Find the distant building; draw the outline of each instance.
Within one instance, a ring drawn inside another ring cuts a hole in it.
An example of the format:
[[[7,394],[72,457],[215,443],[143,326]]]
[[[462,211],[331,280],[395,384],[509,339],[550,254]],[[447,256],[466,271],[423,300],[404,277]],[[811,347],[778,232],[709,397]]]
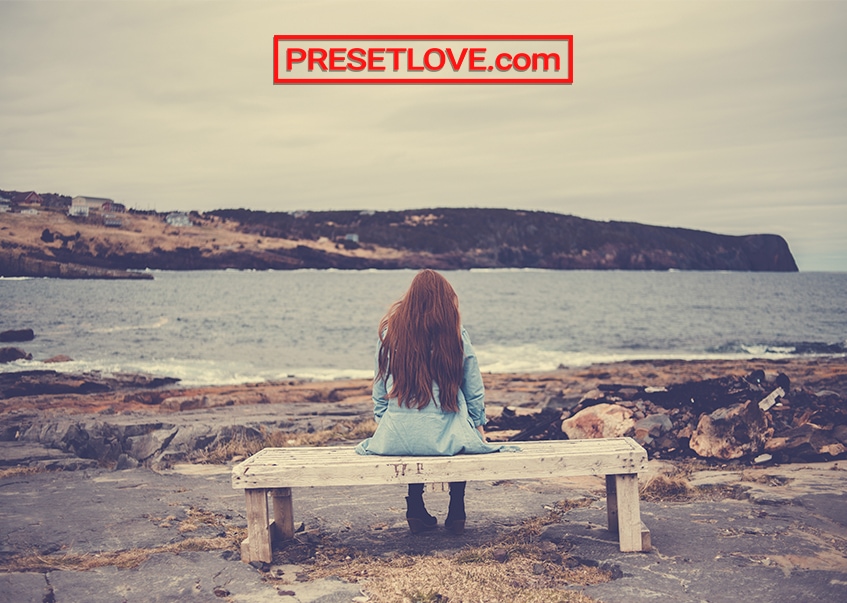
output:
[[[111,208],[116,204],[112,199],[86,196],[77,196],[72,199],[68,214],[71,216],[79,216],[86,217],[92,212],[115,211],[111,209],[104,210],[103,207]]]
[[[72,204],[68,211],[68,215],[74,217],[89,217],[89,207],[86,205],[76,205]]]
[[[176,227],[189,227],[193,225],[187,213],[181,212],[171,212],[166,216],[165,220],[168,225]]]
[[[38,209],[32,208],[27,208],[20,211],[21,216],[22,215],[38,215],[39,213]]]
[[[33,192],[28,193],[24,199],[23,203],[32,204],[43,204],[43,198],[37,193],[33,191]]]
[[[124,204],[119,203],[109,200],[108,200],[101,205],[101,212],[124,213],[126,212],[126,208]]]
[[[6,213],[10,211],[11,207],[10,203],[4,201],[0,201],[0,213]]]
[[[359,241],[359,235],[355,233],[350,233],[345,235],[344,239],[346,240],[344,241],[350,241],[356,243],[360,242]]]
[[[120,217],[114,214],[103,214],[103,222],[106,227],[120,228],[123,226],[122,221]]]

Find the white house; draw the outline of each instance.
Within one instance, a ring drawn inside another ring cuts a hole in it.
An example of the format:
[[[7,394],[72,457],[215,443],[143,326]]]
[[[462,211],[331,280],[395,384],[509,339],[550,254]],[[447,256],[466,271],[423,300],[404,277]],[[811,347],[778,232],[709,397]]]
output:
[[[176,227],[189,227],[193,225],[187,213],[181,212],[171,212],[166,216],[165,220],[168,225]]]
[[[87,205],[83,204],[74,203],[75,199],[71,201],[71,205],[68,209],[68,216],[74,216],[80,218],[87,218],[89,210]]]
[[[99,212],[103,210],[104,205],[110,209],[114,204],[114,200],[104,198],[85,196],[77,196],[72,199],[70,207],[67,215],[87,217],[92,211]]]

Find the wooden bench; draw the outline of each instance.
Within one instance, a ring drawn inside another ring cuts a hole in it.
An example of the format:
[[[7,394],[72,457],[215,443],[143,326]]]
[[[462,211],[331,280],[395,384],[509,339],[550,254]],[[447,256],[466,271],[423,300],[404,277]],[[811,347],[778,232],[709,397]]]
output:
[[[298,487],[339,486],[531,479],[593,475],[605,476],[608,524],[609,530],[618,534],[620,551],[650,551],[650,534],[641,521],[637,473],[646,468],[647,452],[630,437],[582,440],[514,442],[522,451],[472,455],[408,457],[358,455],[351,446],[291,448],[266,448],[235,466],[232,471],[232,487],[245,490],[247,510],[247,538],[242,545],[242,560],[271,562],[273,541],[294,538],[294,523],[291,488]],[[268,496],[272,499],[272,511],[269,517]]]

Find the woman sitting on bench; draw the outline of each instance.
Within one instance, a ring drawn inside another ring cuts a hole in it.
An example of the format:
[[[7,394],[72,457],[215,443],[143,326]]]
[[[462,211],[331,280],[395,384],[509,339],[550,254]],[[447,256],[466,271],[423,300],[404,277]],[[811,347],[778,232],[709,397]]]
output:
[[[392,305],[380,322],[373,389],[374,413],[378,426],[373,436],[360,443],[355,450],[360,454],[430,456],[498,452],[501,447],[487,445],[484,436],[485,412],[483,383],[477,360],[467,333],[461,325],[457,295],[447,280],[435,271],[423,270],[416,275],[404,296]],[[436,528],[437,519],[428,513],[423,502],[424,483],[408,485],[406,518],[411,531],[417,533]],[[463,534],[466,517],[464,505],[465,482],[451,482],[450,501],[445,527],[454,534]]]

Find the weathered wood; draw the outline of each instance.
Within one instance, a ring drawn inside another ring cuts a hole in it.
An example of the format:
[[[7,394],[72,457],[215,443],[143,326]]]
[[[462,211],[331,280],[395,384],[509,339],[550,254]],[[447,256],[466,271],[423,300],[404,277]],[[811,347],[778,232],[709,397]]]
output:
[[[258,561],[271,562],[272,554],[267,501],[267,491],[263,489],[245,489],[245,496],[247,508],[248,538],[242,543],[242,558],[245,562]]]
[[[274,518],[273,525],[272,534],[275,540],[284,540],[293,538],[294,534],[294,522],[292,498],[291,488],[279,488],[270,490]]]
[[[615,475],[605,475],[606,489],[607,519],[608,531],[618,534],[618,507]]]
[[[650,549],[650,535],[640,518],[637,473],[646,467],[647,452],[630,437],[586,440],[516,442],[521,452],[430,457],[358,456],[352,446],[296,448],[267,448],[232,468],[232,488],[245,489],[247,496],[248,538],[242,546],[242,559],[247,562],[255,560],[270,561],[272,540],[293,538],[294,524],[291,487],[304,487],[423,483],[443,483],[455,481],[487,481],[507,479],[531,479],[590,475],[605,476],[607,491],[607,511],[609,530],[618,534],[621,551],[646,551]],[[273,522],[268,521],[267,493],[273,501]]]
[[[621,551],[625,552],[642,551],[641,521],[637,474],[620,474],[614,476],[617,505],[618,534]]]
[[[476,481],[499,479],[529,479],[640,472],[646,467],[646,451],[630,438],[525,442],[516,442],[522,452],[504,452],[491,454],[426,457],[398,457],[356,454],[352,446],[304,448],[266,448],[234,467],[232,473],[232,488],[269,488],[326,486],[373,485],[397,483]]]

